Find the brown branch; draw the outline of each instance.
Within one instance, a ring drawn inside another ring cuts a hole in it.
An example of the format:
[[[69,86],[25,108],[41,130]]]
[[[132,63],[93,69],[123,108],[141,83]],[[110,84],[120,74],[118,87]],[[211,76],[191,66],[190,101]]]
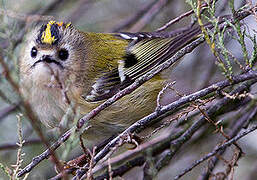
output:
[[[215,148],[212,152],[207,154],[207,155],[200,159],[194,162],[190,167],[186,169],[181,173],[175,177],[175,179],[179,179],[180,178],[184,175],[189,171],[191,171],[194,167],[198,165],[204,161],[208,159],[216,154],[221,150],[231,145],[243,137],[256,130],[257,129],[257,125],[253,125],[252,127],[239,134],[225,143]]]
[[[0,88],[0,98],[8,104],[12,104],[12,101],[5,95],[3,91],[2,92]],[[4,73],[4,72],[3,71],[3,73]],[[1,74],[0,73],[0,75],[1,75]],[[1,80],[1,79],[0,78],[0,80]]]
[[[109,106],[116,101],[125,95],[130,93],[146,81],[152,78],[154,75],[167,68],[173,63],[179,59],[186,54],[190,52],[196,47],[204,41],[202,37],[190,44],[185,48],[180,51],[170,59],[166,62],[151,71],[137,80],[131,85],[118,93],[101,105],[95,109],[79,120],[77,127],[77,130],[81,128],[87,121],[95,116],[102,110]],[[196,97],[193,93],[190,100],[190,98],[186,100],[182,98],[174,104],[168,107],[163,109],[163,113],[171,110],[187,103],[195,98],[199,98],[205,95],[203,93],[209,93],[221,88],[228,87],[226,86],[232,85],[227,81],[225,81],[220,83],[221,87],[210,87],[207,91],[201,92]],[[19,172],[19,177],[32,170],[37,164],[50,155],[50,150],[46,150],[45,152],[38,156],[38,158],[33,160],[29,165]],[[250,72],[239,76],[236,76],[233,83],[238,83],[256,77],[256,72]],[[56,150],[62,143],[68,139],[70,135],[74,128],[73,128],[68,131],[55,143],[51,146],[51,150]],[[107,145],[103,151],[96,155],[98,161],[108,152],[110,147],[115,145],[120,136]],[[147,117],[143,119],[146,123],[144,125],[151,122],[155,117],[159,117],[155,113],[153,116]],[[144,128],[137,123],[131,127],[127,130],[133,132],[137,128]],[[242,18],[248,16],[250,13],[245,13],[238,18]]]
[[[110,98],[102,104],[83,117],[79,120],[77,125],[77,129],[80,129],[88,120],[93,118],[94,117],[101,111],[106,108],[125,95],[130,93],[140,86],[145,82],[149,80],[157,74],[165,69],[169,68],[170,66],[176,62],[186,54],[189,53],[195,48],[203,42],[204,42],[204,38],[200,38],[198,39],[187,46],[181,50],[176,53],[173,57],[169,59],[165,62],[147,73],[136,80],[135,81],[135,82],[123,90],[120,91],[112,97]]]
[[[77,4],[75,9],[65,18],[66,23],[67,22],[71,21],[70,22],[74,23],[80,20],[87,11],[93,4],[96,1],[88,0],[79,0]]]
[[[120,138],[126,134],[132,134],[136,129],[138,133],[139,132],[143,129],[147,128],[152,121],[160,116],[160,114],[164,114],[167,112],[172,111],[181,106],[187,103],[188,103],[205,96],[210,93],[224,88],[243,81],[254,78],[256,82],[257,74],[257,72],[253,73],[249,72],[243,75],[232,77],[233,83],[232,83],[228,80],[222,81],[215,84],[192,94],[185,96],[174,102],[168,105],[162,107],[158,112],[154,112],[133,124],[114,139],[109,143],[95,156],[94,161],[95,164],[101,159],[108,154],[111,149],[111,148],[115,147],[118,142],[119,142]],[[182,145],[181,142],[187,140],[192,136],[191,131],[189,134],[187,133],[183,136],[176,141],[173,143],[175,143],[174,148]],[[203,122],[199,122],[195,126],[199,128],[199,126],[200,128],[202,123],[205,123],[205,118],[203,118]],[[77,174],[77,177],[81,177],[81,173],[82,174],[86,173],[82,170],[81,172]],[[194,126],[194,131],[198,130]],[[247,76],[251,76],[251,78],[249,77]],[[82,168],[85,169],[86,167]]]
[[[206,123],[206,119],[205,121],[204,117],[199,120],[192,126],[188,129],[183,129],[176,132],[171,131],[169,136],[165,137],[166,136],[161,136],[154,139],[141,145],[136,149],[132,151],[129,151],[118,156],[113,158],[111,163],[115,166],[116,164],[120,166],[115,169],[115,174],[114,176],[118,175],[122,175],[125,171],[130,169],[129,163],[132,162],[135,166],[139,166],[143,164],[145,160],[145,157],[137,157],[131,160],[130,159],[147,151],[151,150],[153,153],[153,157],[160,153],[166,149],[170,149],[171,143],[174,150],[181,147],[180,146],[189,140],[192,135],[201,127],[203,127]],[[231,102],[235,102],[235,100],[225,97],[224,98],[211,107],[208,112],[210,117],[221,115],[228,112],[232,111],[248,102],[249,102],[249,97],[246,102],[242,99],[238,102],[236,102],[232,107]],[[166,165],[167,165],[173,156],[174,156],[175,152],[171,152],[170,151],[162,155],[160,159],[155,166],[158,171]],[[241,85],[235,90],[231,93],[235,94],[246,91],[253,83],[257,81],[257,78],[255,81],[247,82]],[[106,162],[100,164],[96,166],[94,172],[101,171],[108,166]],[[108,174],[104,174],[96,178],[101,179],[108,178]],[[219,110],[223,108],[223,111]],[[176,124],[180,124],[180,120],[179,122]],[[125,165],[119,165],[123,163]]]
[[[149,3],[142,6],[142,8],[140,8],[137,12],[130,16],[118,25],[117,26],[113,28],[111,32],[118,32],[128,27],[134,23],[143,15],[150,10],[155,3],[155,0],[154,0]]]
[[[49,3],[49,4],[42,8],[43,7],[39,7],[39,8],[32,11],[31,10],[31,14],[36,14],[34,13],[42,15],[43,14],[48,14],[52,11],[57,11],[55,10],[66,2],[68,2],[68,0],[64,1],[66,0],[53,0],[53,1]]]
[[[168,0],[158,0],[144,15],[139,21],[130,28],[130,32],[137,32],[139,31],[155,17],[158,13],[168,2]]]
[[[238,132],[243,128],[244,128],[245,124],[250,122],[249,121],[255,116],[256,116],[257,112],[257,107],[255,107],[251,112],[243,115],[240,119],[235,122],[231,123],[233,126],[231,130],[228,134],[230,138],[232,138],[237,135]],[[219,159],[220,158],[214,157],[210,159],[208,163],[208,167],[205,169],[203,171],[200,177],[199,176],[199,180],[204,180],[208,179],[210,174],[217,164]],[[220,156],[225,152],[226,148],[225,148],[221,150],[217,153]]]
[[[160,159],[158,163],[156,165],[156,169],[159,170],[166,166],[168,163],[183,144],[191,138],[197,130],[203,126],[206,122],[205,117],[202,117],[201,119],[197,121],[180,137],[173,142],[171,144],[171,150],[167,157],[163,157],[163,159]],[[219,101],[208,109],[207,113],[209,117],[217,117],[217,116],[236,109],[241,106],[249,102],[251,98],[247,98],[238,102],[233,104],[234,100],[226,97],[223,98],[223,99]],[[231,92],[231,94],[235,94],[244,92],[245,90],[249,89],[250,86],[256,82],[257,82],[257,79],[247,82],[239,86],[238,88]]]
[[[129,170],[135,167],[136,166],[140,166],[144,164],[146,159],[145,158],[145,157],[141,155],[145,153],[148,151],[152,151],[154,155],[158,154],[159,149],[169,146],[169,142],[177,138],[182,135],[185,130],[183,129],[177,132],[172,132],[168,134],[161,136],[158,137],[148,142],[146,142],[140,145],[135,149],[130,151],[127,151],[124,153],[112,158],[110,162],[112,166],[119,165],[116,169],[112,169],[113,173],[113,177],[120,176],[122,175]],[[93,172],[94,174],[100,171],[100,172],[108,167],[108,162],[104,162],[99,164],[95,167]],[[101,175],[95,178],[95,179],[102,180],[106,178],[108,178],[108,173],[105,173]]]
[[[16,149],[20,147],[16,144],[18,143],[4,143],[6,144],[1,144],[0,147],[0,151],[7,150]],[[39,139],[33,139],[25,141],[25,144],[24,142],[23,147],[26,146],[28,146],[38,144],[42,144],[41,140]]]
[[[186,11],[188,12],[184,13],[181,15],[171,20],[163,26],[157,29],[156,32],[164,31],[166,29],[172,25],[178,22],[182,19],[193,14],[195,12],[193,10],[189,10],[191,11]]]
[[[0,109],[0,121],[10,114],[11,113],[17,109],[17,105],[11,105],[7,107],[2,109],[1,111]]]
[[[29,22],[33,20],[36,21],[46,21],[50,20],[54,18],[53,16],[43,16],[39,14],[35,14],[31,15],[19,13],[13,12],[14,11],[0,9],[0,14],[3,15],[16,19],[20,20],[21,21]]]
[[[0,65],[2,66],[6,80],[8,81],[14,91],[21,99],[20,103],[20,107],[24,107],[23,109],[25,114],[30,122],[33,128],[34,129],[44,145],[48,148],[52,158],[54,162],[59,169],[61,169],[61,166],[58,159],[55,154],[54,151],[51,150],[49,143],[44,136],[44,135],[38,123],[36,116],[32,110],[31,105],[27,102],[23,100],[21,94],[22,94],[19,86],[14,80],[10,74],[9,68],[3,59],[1,53],[0,56]]]

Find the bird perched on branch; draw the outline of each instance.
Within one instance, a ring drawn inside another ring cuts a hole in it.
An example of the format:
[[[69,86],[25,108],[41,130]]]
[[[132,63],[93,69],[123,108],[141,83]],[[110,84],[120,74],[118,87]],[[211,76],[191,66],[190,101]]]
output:
[[[81,32],[72,25],[61,22],[51,21],[39,27],[29,34],[26,40],[26,44],[22,50],[20,62],[20,71],[22,94],[30,103],[32,108],[39,120],[48,127],[58,127],[64,116],[71,122],[74,118],[73,113],[66,113],[70,109],[76,110],[75,115],[82,116],[122,89],[134,82],[135,80],[170,58],[179,50],[197,37],[201,32],[199,28],[189,30],[185,32],[172,37],[158,33],[116,33],[110,34]],[[156,99],[166,79],[160,75],[156,75],[150,80],[145,83],[130,94],[125,96],[101,112],[89,122],[90,127],[85,133],[86,139],[95,143],[120,132],[133,123],[141,118],[154,111],[156,107]]]

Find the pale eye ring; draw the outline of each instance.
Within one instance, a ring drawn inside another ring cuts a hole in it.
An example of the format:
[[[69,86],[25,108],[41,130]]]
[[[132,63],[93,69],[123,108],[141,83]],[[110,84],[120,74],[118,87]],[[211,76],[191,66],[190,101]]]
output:
[[[37,47],[33,47],[31,50],[31,57],[34,58],[37,56],[37,52],[38,52],[36,48]]]

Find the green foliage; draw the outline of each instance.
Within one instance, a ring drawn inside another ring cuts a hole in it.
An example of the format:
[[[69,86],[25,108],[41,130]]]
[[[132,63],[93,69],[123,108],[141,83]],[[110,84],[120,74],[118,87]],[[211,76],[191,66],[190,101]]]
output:
[[[249,60],[249,65],[251,69],[255,64],[257,60],[257,46],[256,39],[256,35],[255,34],[252,36],[248,36],[248,38],[250,38],[253,43],[253,50],[251,56]]]
[[[193,10],[197,13],[199,25],[201,26],[202,21],[201,16],[208,22],[212,24],[214,28],[211,30],[207,30],[207,32],[205,28],[202,28],[203,34],[205,35],[206,41],[209,45],[212,52],[217,60],[217,64],[220,68],[223,73],[229,80],[235,72],[233,69],[233,65],[234,63],[238,65],[241,70],[245,71],[248,67],[252,68],[256,61],[257,54],[256,47],[256,40],[255,35],[251,35],[250,32],[247,32],[245,27],[239,20],[235,20],[233,23],[224,17],[225,22],[222,28],[221,25],[221,20],[216,17],[217,12],[216,5],[216,1],[207,1],[205,8],[200,8],[199,3],[202,1],[187,0],[186,2],[191,6]],[[227,36],[237,41],[241,48],[245,65],[241,64],[239,59],[238,59],[233,55],[232,51],[227,48],[226,45],[227,44],[226,39]],[[230,9],[234,17],[236,17],[237,13],[241,11],[246,8],[250,8],[247,5],[239,8],[239,9],[235,11],[234,0],[230,0],[229,5]],[[253,46],[253,50],[250,56],[249,51],[246,46],[246,37],[251,40]],[[233,36],[230,32],[231,28],[237,34]],[[199,13],[202,12],[204,11],[204,13]]]
[[[238,13],[250,7],[247,5],[242,5],[237,9],[234,4],[238,1],[230,0],[228,8],[221,13],[232,14],[234,16],[225,16],[223,20],[222,27],[218,17],[221,14],[217,1],[186,0],[195,13],[193,16],[198,21],[210,49],[210,53],[206,53],[201,48],[187,56],[191,61],[183,61],[182,65],[180,64],[176,73],[181,73],[183,76],[172,75],[186,91],[182,90],[185,95],[200,84],[200,87],[205,87],[215,80],[220,79],[222,75],[231,80],[233,76],[242,72],[254,69],[257,59],[257,52],[256,35],[250,32],[247,25],[242,21],[231,21],[238,16]],[[42,1],[31,1],[31,6],[25,5],[11,7],[12,3],[17,1],[2,0],[0,4],[0,51],[4,61],[8,66],[9,73],[18,85],[19,80],[18,67],[18,63],[21,41],[25,34],[31,27],[31,20],[37,22],[42,20],[35,20],[34,14],[38,13],[48,7],[54,0]],[[140,9],[134,7],[144,5],[149,1],[142,0],[140,1],[129,0],[122,0],[106,1],[99,1],[90,8],[86,10],[84,16],[80,10],[79,20],[72,23],[83,31],[99,31],[111,32],[115,25],[121,24]],[[18,116],[18,132],[15,131],[15,126],[10,129],[5,128],[15,121],[6,121],[12,118],[10,116],[1,122],[1,133],[5,135],[5,131],[9,131],[6,140],[10,135],[15,137],[9,141],[16,141],[16,133],[18,136],[18,142],[19,148],[15,151],[8,152],[12,160],[7,160],[2,156],[0,162],[1,175],[3,174],[10,179],[17,179],[17,173],[21,168],[21,164],[27,164],[34,157],[46,149],[42,146],[24,148],[24,139],[28,137],[22,137],[21,116]],[[159,11],[159,16],[140,31],[155,31],[152,27],[156,28],[162,25],[184,13],[188,7],[184,5],[184,1],[177,1],[175,6],[171,0],[169,5],[165,6],[166,14],[162,11]],[[13,90],[9,82],[5,77],[5,72],[0,64],[0,110],[3,110],[5,105],[12,105],[18,103],[20,99],[18,95]],[[72,14],[80,4],[76,1],[62,1],[57,7],[43,14],[40,18],[44,18],[45,15],[53,15],[56,20],[64,20]],[[78,155],[76,151],[80,150],[78,134],[72,133],[68,141],[64,143],[56,154],[60,157],[60,160],[70,160],[70,158]],[[44,179],[53,175],[53,171],[49,162],[45,160],[46,166],[42,165],[35,168],[31,173],[31,178],[37,175],[37,170]],[[150,153],[146,152],[145,156],[148,160],[150,175],[158,177],[159,171],[154,165],[159,158]],[[74,116],[72,110],[72,104],[70,108],[64,116],[60,125],[64,130],[67,126],[68,117],[72,115],[79,120],[79,110]],[[189,116],[189,120],[185,121],[183,127],[189,128],[199,117],[198,111],[193,119]],[[213,142],[208,139],[214,133],[208,133],[200,140],[209,146]],[[239,47],[239,56],[227,45],[236,43]],[[186,27],[189,22],[187,21],[183,22],[184,17],[181,24],[175,23],[170,29],[175,29],[181,26]],[[189,142],[188,150],[190,157],[197,153],[192,151],[192,143]],[[256,97],[250,94],[249,95],[252,99],[251,104],[251,108],[256,106]],[[215,111],[223,116],[219,127],[224,126],[223,119],[226,119],[224,112]],[[216,64],[209,70],[210,61],[213,61],[213,57],[208,54],[214,55]],[[203,26],[208,23],[214,27],[211,30]],[[232,117],[233,121],[225,122],[229,125],[233,124],[236,119]],[[16,158],[17,160],[15,165],[11,166],[12,162]],[[46,134],[52,137],[50,132],[45,129]],[[176,168],[169,168],[170,171],[177,171]],[[179,11],[173,7],[183,7]],[[198,143],[199,138],[195,137],[195,142]],[[60,135],[54,132],[57,139]],[[54,142],[54,138],[48,143],[51,144]],[[124,31],[129,31],[129,28],[124,28]],[[27,122],[26,128],[31,128]],[[217,118],[215,113],[212,118]],[[72,126],[76,127],[76,121]],[[16,112],[11,114],[15,117]],[[204,6],[200,7],[199,2]],[[232,39],[229,43],[228,44],[228,39]],[[108,7],[113,7],[112,11]],[[220,72],[215,70],[220,68]],[[27,152],[25,157],[23,152]],[[198,74],[191,73],[196,71]],[[208,78],[204,77],[207,73]],[[27,118],[23,116],[22,120]],[[129,4],[130,8],[126,9]],[[227,109],[226,105],[223,109]],[[22,2],[29,2],[26,0]]]
[[[2,169],[6,176],[10,179],[12,178],[10,171],[11,171],[8,167],[3,165],[4,164],[0,163],[0,169]]]

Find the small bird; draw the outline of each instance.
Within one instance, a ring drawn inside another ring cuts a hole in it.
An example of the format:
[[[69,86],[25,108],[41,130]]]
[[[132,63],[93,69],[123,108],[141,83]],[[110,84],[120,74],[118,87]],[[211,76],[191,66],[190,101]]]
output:
[[[157,33],[100,33],[82,32],[75,28],[72,24],[54,21],[51,21],[36,28],[27,36],[25,44],[21,52],[20,63],[20,84],[23,96],[30,104],[38,119],[49,128],[59,127],[63,117],[68,114],[67,112],[71,106],[80,117],[90,111],[122,89],[134,82],[135,80],[167,60],[174,55],[177,51],[196,38],[200,32],[199,28],[189,30],[185,33],[170,37],[164,37]],[[133,123],[141,118],[154,111],[156,107],[156,101],[158,94],[166,80],[162,75],[157,75],[145,83],[130,94],[125,96],[101,112],[89,122],[90,128],[85,131],[84,137],[90,142],[94,144],[110,137],[120,132]],[[68,115],[68,121],[73,121],[74,117]]]

